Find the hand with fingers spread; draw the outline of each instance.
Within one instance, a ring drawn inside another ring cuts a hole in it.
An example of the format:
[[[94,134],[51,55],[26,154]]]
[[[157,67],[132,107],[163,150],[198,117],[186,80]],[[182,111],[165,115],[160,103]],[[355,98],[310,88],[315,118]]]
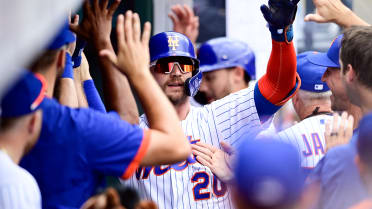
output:
[[[150,73],[149,68],[149,49],[148,45],[150,36],[151,26],[149,22],[146,22],[144,26],[143,32],[141,38],[141,29],[139,15],[130,11],[128,11],[125,16],[125,20],[123,15],[118,15],[117,26],[118,48],[118,54],[116,55],[112,50],[106,49],[101,51],[99,55],[107,57],[122,73],[127,75],[129,79],[134,76],[143,73]]]
[[[268,23],[273,39],[277,41],[282,41],[291,42],[293,38],[292,25],[296,16],[298,0],[268,0],[268,6],[264,5],[261,6],[261,11],[265,19]]]
[[[309,14],[305,16],[304,20],[307,21],[311,21],[319,23],[326,23],[333,22],[341,26],[342,27],[349,27],[352,25],[368,25],[368,24],[358,17],[348,8],[339,0],[313,0],[313,2],[316,8],[316,10],[314,14]]]
[[[353,133],[353,127],[354,119],[352,115],[348,115],[347,112],[343,112],[340,117],[338,113],[335,113],[332,121],[327,121],[326,125],[325,134],[326,151],[328,152],[331,149],[337,146],[345,144],[349,142],[352,137]]]
[[[173,31],[181,33],[185,35],[195,44],[198,36],[199,34],[199,17],[195,15],[192,9],[187,5],[180,5],[178,4],[171,7],[172,12],[168,14],[168,17],[172,20],[173,24]]]
[[[203,165],[209,167],[214,174],[223,182],[229,182],[232,180],[233,176],[231,163],[233,160],[232,158],[235,156],[232,147],[225,142],[221,142],[221,145],[224,150],[221,150],[211,145],[200,142],[197,143],[192,145],[192,154],[196,155],[196,159]]]
[[[98,49],[106,48],[109,43],[111,46],[110,39],[110,35],[112,28],[112,17],[120,3],[120,0],[116,0],[108,7],[108,0],[93,0],[93,4],[90,3],[90,0],[85,0],[83,7],[84,16],[82,21],[80,25],[71,24],[69,28],[79,36],[88,41],[93,43],[97,50]]]

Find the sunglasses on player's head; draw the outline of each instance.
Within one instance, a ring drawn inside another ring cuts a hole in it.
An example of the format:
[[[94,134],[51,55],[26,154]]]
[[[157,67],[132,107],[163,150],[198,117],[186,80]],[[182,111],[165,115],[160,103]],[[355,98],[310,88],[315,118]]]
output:
[[[173,70],[175,66],[179,66],[178,67],[181,71],[183,73],[193,72],[195,69],[194,61],[192,59],[185,57],[166,57],[168,58],[163,58],[151,63],[150,67],[155,71],[153,72],[161,73],[170,74]]]

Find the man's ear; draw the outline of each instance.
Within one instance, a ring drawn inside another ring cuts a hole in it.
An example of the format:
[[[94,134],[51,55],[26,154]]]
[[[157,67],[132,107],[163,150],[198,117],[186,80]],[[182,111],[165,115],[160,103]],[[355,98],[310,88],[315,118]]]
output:
[[[345,71],[346,80],[349,84],[350,83],[354,82],[356,78],[356,74],[354,69],[351,64],[348,64],[346,67],[346,73]]]
[[[36,130],[36,126],[38,118],[37,119],[37,114],[36,112],[31,115],[27,125],[28,132],[31,134],[33,134]]]
[[[238,82],[244,81],[244,77],[245,71],[242,67],[238,66],[237,65],[234,69],[233,73],[234,77],[234,82],[236,83],[240,83]]]
[[[298,93],[298,91],[292,98],[292,103],[294,108],[297,109],[298,105],[300,105],[300,99]]]

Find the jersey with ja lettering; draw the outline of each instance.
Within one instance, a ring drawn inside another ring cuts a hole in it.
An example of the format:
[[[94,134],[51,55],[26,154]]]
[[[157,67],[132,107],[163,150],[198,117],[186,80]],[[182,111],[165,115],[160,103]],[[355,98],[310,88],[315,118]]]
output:
[[[168,209],[175,208],[179,209],[192,208],[221,209],[233,208],[229,196],[229,192],[227,186],[223,183],[212,173],[210,169],[200,164],[195,160],[194,156],[190,156],[187,160],[176,164],[151,167],[140,167],[137,171],[125,184],[138,190],[143,199],[150,199],[156,202],[160,209]],[[267,102],[261,94],[256,84],[248,88],[232,94],[203,107],[192,107],[185,120],[181,121],[182,128],[185,134],[189,139],[191,144],[200,141],[220,148],[219,141],[226,141],[234,146],[234,144],[238,143],[239,137],[250,130],[261,127],[262,116],[257,113],[256,105],[266,105],[267,109],[272,114],[278,110],[281,106],[267,106]],[[148,123],[146,118],[143,114],[140,118],[140,126],[144,128],[148,128]]]
[[[278,133],[279,138],[285,142],[289,143],[295,146],[299,153],[301,161],[301,166],[306,169],[310,169],[314,168],[322,157],[324,156],[326,147],[324,134],[325,130],[325,125],[328,120],[332,120],[332,116],[330,115],[323,114],[310,117],[305,119],[293,126],[289,128]]]

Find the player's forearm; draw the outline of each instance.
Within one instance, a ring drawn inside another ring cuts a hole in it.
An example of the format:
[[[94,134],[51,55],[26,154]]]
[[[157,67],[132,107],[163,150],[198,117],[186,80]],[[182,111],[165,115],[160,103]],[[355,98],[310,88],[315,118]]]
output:
[[[60,104],[73,108],[77,108],[79,106],[76,91],[76,89],[73,78],[74,79],[73,75],[74,75],[72,62],[70,54],[66,52],[65,61],[65,65],[63,73],[59,81],[59,89],[57,97]]]
[[[59,91],[58,100],[60,104],[73,108],[75,108],[79,107],[79,105],[76,92],[75,85],[73,80],[69,78],[61,78],[60,81]]]
[[[82,85],[81,75],[80,74],[81,66],[79,67],[74,69],[74,81],[76,92],[78,103],[79,107],[82,108],[88,107],[88,103],[86,98],[85,95]]]
[[[367,26],[371,25],[369,24],[362,19],[354,13],[354,12],[347,8],[347,10],[341,15],[339,15],[339,18],[334,22],[340,26],[346,28],[354,26]]]
[[[266,73],[258,82],[259,89],[263,96],[269,101],[274,104],[277,104],[283,101],[290,93],[294,88],[296,84],[296,54],[293,46],[293,42],[285,43],[287,42],[279,42],[272,39],[272,49],[270,58],[268,64]]]
[[[175,152],[179,156],[186,158],[191,152],[190,144],[186,138],[181,128],[179,119],[173,106],[158,85],[148,70],[141,74],[136,76],[136,78],[132,77],[129,77],[130,82],[138,94],[145,112],[150,128],[159,132],[163,134],[167,139],[165,144],[161,146],[163,150],[167,150],[171,153]],[[146,83],[146,85],[142,84]]]
[[[83,81],[83,85],[84,91],[86,96],[89,107],[96,110],[101,112],[106,113],[106,109],[96,88],[93,80],[91,79]]]
[[[106,103],[108,111],[113,110],[117,112],[123,120],[125,120],[132,124],[138,124],[139,120],[139,115],[137,106],[132,92],[127,78],[114,67],[110,61],[103,57],[99,56],[99,61],[101,68],[103,83],[104,96]],[[101,49],[108,49],[113,50],[112,45],[108,43],[97,46],[97,53]]]

